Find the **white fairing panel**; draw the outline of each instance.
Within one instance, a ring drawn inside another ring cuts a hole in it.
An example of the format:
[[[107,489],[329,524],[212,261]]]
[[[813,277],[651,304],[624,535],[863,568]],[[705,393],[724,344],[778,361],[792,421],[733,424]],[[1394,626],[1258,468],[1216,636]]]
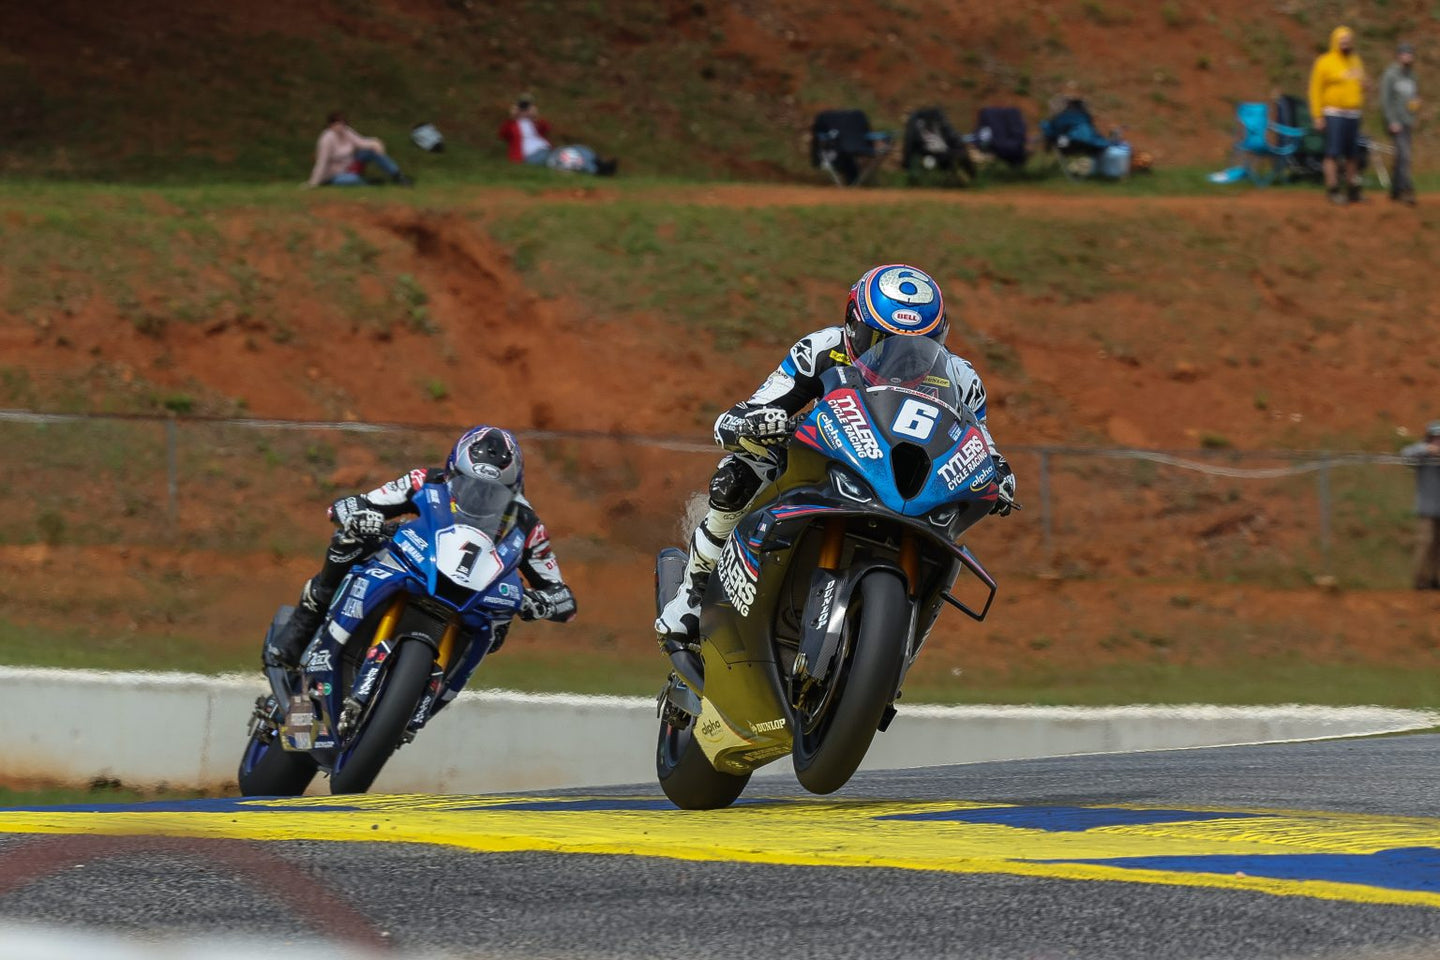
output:
[[[464,524],[457,524],[440,530],[436,537],[436,564],[438,571],[459,585],[476,592],[486,588],[504,570],[504,564],[496,552],[494,543],[486,534],[475,528]]]

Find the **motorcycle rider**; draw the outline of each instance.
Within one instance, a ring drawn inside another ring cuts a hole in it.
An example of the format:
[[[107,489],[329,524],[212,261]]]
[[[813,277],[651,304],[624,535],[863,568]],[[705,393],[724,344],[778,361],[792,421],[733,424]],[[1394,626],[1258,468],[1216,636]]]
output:
[[[545,528],[523,493],[523,457],[517,438],[508,430],[481,424],[465,432],[455,444],[443,469],[416,469],[365,494],[344,497],[331,504],[327,515],[339,528],[333,536],[321,570],[306,583],[292,617],[264,651],[264,662],[293,669],[324,619],[332,598],[349,570],[381,546],[383,522],[406,513],[418,513],[412,499],[429,483],[440,483],[457,473],[504,484],[514,495],[504,517],[505,530],[517,524],[527,532],[520,570],[527,583],[519,614],[522,620],[544,619],[564,623],[576,616],[576,601],[570,588],[564,583]],[[494,650],[503,642],[509,623],[495,623]]]
[[[791,418],[821,395],[821,374],[838,365],[848,365],[888,336],[924,336],[943,344],[948,328],[941,290],[932,277],[907,264],[884,264],[868,270],[850,289],[843,325],[827,327],[803,337],[750,398],[735,405],[717,419],[714,430],[715,442],[729,453],[721,461],[709,484],[709,511],[692,534],[687,567],[677,594],[666,604],[655,624],[658,643],[667,654],[698,650],[699,616],[704,590],[729,536],[745,513],[754,495],[780,472],[785,448],[792,432]],[[986,392],[978,374],[969,362],[952,354],[948,373],[976,418],[995,461],[1001,492],[991,512],[1007,516],[1016,491],[1015,477],[1006,459],[999,454],[986,425]]]

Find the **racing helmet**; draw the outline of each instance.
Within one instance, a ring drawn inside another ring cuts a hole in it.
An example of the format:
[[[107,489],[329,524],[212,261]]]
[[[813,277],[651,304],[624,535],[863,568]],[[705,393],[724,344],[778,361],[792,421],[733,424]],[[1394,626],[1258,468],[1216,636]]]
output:
[[[882,340],[893,335],[924,336],[943,343],[948,330],[941,289],[931,277],[917,268],[904,264],[885,264],[870,269],[850,289],[844,323],[844,337],[847,353],[852,361]]]
[[[516,494],[523,492],[523,458],[518,441],[510,431],[497,427],[482,425],[471,429],[460,437],[446,461],[446,472],[452,475],[460,474],[483,480],[499,482]]]

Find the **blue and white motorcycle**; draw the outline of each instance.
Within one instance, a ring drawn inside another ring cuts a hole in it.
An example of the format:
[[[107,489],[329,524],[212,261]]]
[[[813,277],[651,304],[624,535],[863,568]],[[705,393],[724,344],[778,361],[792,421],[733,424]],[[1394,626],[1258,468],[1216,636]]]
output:
[[[237,779],[244,795],[287,796],[302,794],[319,769],[329,773],[332,794],[366,792],[397,747],[410,741],[465,684],[497,640],[497,628],[519,612],[524,591],[518,568],[524,552],[524,531],[505,519],[513,494],[501,483],[460,475],[426,486],[413,498],[420,515],[415,519],[384,524],[384,545],[352,571],[337,590],[324,621],[304,653],[298,669],[265,668],[272,692],[258,699]],[[293,608],[279,608],[266,643],[285,625]]]
[[[671,655],[673,671],[659,699],[658,779],[666,795],[681,808],[708,809],[726,806],[739,796],[754,769],[791,754],[800,784],[813,793],[831,793],[849,781],[878,732],[889,726],[906,675],[946,603],[978,620],[987,615],[996,583],[958,538],[991,511],[1001,493],[996,464],[982,430],[948,374],[949,354],[927,337],[890,337],[847,366],[825,372],[822,398],[796,426],[781,474],[756,499],[727,541],[702,601],[699,658],[685,650]],[[657,557],[657,602],[675,595],[687,563],[684,552],[670,547]],[[950,593],[962,571],[977,579],[986,596],[977,610]]]

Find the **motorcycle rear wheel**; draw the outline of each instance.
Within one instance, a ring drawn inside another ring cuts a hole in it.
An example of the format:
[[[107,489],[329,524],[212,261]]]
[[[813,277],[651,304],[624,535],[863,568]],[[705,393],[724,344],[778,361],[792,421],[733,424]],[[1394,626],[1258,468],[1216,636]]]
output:
[[[860,611],[847,614],[858,619],[847,659],[837,667],[832,683],[836,685],[824,714],[808,728],[795,731],[793,757],[797,779],[808,792],[827,795],[841,788],[849,780],[865,756],[898,685],[908,637],[904,625],[909,623],[908,601],[903,581],[894,573],[882,570],[867,574],[859,584]]]
[[[657,747],[657,777],[664,793],[678,808],[690,810],[708,810],[724,808],[732,804],[748,785],[750,774],[734,775],[716,771],[693,736],[694,722],[678,727],[662,718]]]
[[[344,764],[331,778],[331,794],[363,793],[367,791],[397,748],[430,678],[434,662],[434,652],[425,642],[411,639],[403,641],[391,656],[392,660],[378,698],[360,730]]]
[[[285,751],[275,738],[265,743],[256,732],[247,745],[237,775],[241,796],[298,796],[303,794],[317,771],[317,763],[309,753]]]

